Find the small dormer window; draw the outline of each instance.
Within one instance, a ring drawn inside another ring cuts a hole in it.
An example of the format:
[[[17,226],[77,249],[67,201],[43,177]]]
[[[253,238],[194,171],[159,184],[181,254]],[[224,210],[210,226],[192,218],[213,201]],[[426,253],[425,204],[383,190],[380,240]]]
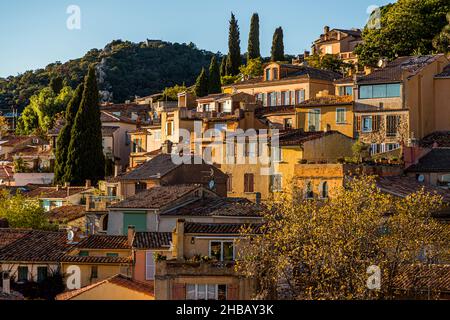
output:
[[[268,67],[268,69],[266,69],[265,73],[266,77],[266,81],[270,81],[271,80],[270,75],[271,77],[271,71]]]
[[[278,76],[278,70],[277,68],[273,68],[272,70],[273,80],[277,80],[279,79]]]

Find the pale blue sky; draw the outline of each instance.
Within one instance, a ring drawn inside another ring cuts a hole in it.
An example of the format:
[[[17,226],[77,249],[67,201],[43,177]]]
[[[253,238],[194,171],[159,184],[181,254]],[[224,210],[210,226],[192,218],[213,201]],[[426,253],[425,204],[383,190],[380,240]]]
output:
[[[36,1],[21,0],[1,0],[0,8],[0,77],[21,73],[25,71],[44,67],[51,62],[68,60],[80,57],[93,48],[102,48],[115,38],[137,42],[147,39],[160,39],[172,42],[187,43],[192,42],[202,49],[226,53],[230,12],[233,11],[238,19],[241,32],[241,51],[246,52],[250,18],[253,12],[258,12],[260,17],[261,37],[261,51],[264,56],[269,55],[273,32],[276,27],[282,26],[284,30],[285,52],[291,54],[297,54],[310,47],[311,43],[322,31],[324,25],[342,28],[363,27],[368,17],[367,8],[371,5],[383,5],[395,0],[322,0],[318,1],[308,0],[151,0],[43,0]],[[67,7],[73,4],[81,8],[81,30],[67,30],[66,21],[69,16],[66,12]]]

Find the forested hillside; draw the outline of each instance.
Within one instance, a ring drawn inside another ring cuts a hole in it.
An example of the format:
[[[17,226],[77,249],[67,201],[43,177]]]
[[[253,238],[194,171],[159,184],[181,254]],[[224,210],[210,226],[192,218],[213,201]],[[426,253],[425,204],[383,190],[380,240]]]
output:
[[[134,43],[127,41],[115,40],[101,50],[95,49],[89,51],[84,57],[63,63],[57,62],[49,65],[43,69],[28,71],[17,76],[11,76],[6,79],[0,78],[0,110],[7,110],[16,105],[21,112],[28,105],[30,97],[49,85],[52,78],[62,77],[66,84],[74,88],[82,81],[90,64],[97,63],[99,82],[99,89],[104,100],[110,100],[114,102],[122,102],[129,99],[133,100],[135,95],[144,96],[155,93],[176,84],[183,84],[190,85],[194,83],[200,69],[209,65],[213,53],[198,49],[194,44],[182,44],[148,40],[140,43]]]

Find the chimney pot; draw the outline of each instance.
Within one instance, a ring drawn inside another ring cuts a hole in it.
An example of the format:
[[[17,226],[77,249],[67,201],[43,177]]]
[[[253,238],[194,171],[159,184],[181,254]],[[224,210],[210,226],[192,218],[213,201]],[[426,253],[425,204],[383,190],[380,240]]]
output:
[[[129,226],[128,229],[128,243],[131,247],[135,236],[136,231],[135,226]]]

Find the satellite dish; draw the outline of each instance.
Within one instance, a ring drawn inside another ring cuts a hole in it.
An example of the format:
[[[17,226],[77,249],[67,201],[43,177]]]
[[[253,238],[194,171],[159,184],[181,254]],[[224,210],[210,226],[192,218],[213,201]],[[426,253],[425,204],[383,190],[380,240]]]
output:
[[[73,231],[72,230],[68,230],[67,234],[67,238],[69,242],[72,242],[74,238],[75,235]]]
[[[420,174],[417,179],[419,183],[420,181],[421,183],[425,181],[425,179],[424,175]]]

